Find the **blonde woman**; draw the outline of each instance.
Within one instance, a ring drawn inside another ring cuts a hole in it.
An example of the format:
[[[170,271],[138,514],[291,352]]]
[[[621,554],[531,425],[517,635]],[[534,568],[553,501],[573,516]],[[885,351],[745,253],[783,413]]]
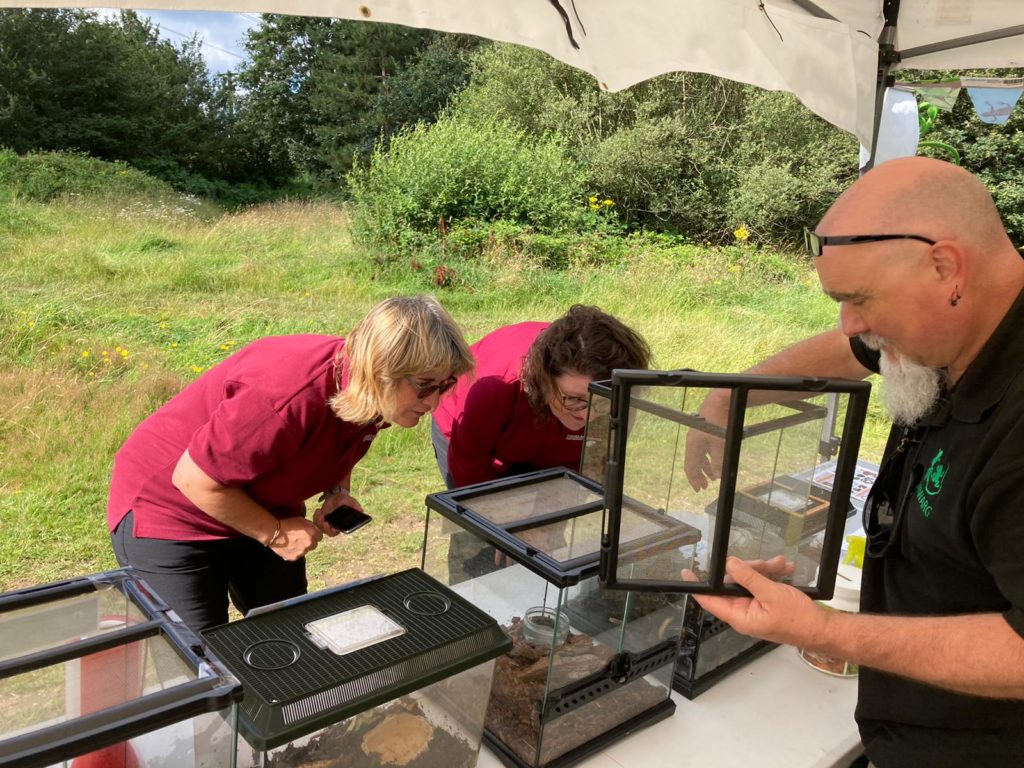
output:
[[[305,593],[307,587],[304,555],[316,548],[323,535],[336,536],[340,531],[324,518],[340,506],[363,510],[349,491],[353,466],[364,456],[379,431],[391,425],[413,427],[474,363],[460,330],[439,303],[431,297],[397,297],[377,304],[345,339],[323,335],[269,337],[251,343],[205,373],[148,418],[132,434],[116,455],[107,511],[108,526],[118,563],[139,569],[157,593],[196,631],[227,622],[228,596],[243,614],[256,607]],[[310,520],[305,517],[305,500],[322,493],[326,499]]]

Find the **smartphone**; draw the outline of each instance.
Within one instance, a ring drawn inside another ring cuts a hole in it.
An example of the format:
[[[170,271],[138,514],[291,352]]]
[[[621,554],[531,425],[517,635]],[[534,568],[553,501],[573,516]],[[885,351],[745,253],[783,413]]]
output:
[[[372,521],[372,517],[351,507],[342,505],[325,516],[325,520],[342,533],[349,534],[362,527]]]

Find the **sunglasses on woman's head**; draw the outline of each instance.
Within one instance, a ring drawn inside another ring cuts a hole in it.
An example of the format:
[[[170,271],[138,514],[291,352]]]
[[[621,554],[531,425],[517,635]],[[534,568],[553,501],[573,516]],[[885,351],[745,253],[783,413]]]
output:
[[[451,376],[439,382],[421,382],[412,377],[406,377],[409,382],[414,388],[418,399],[424,399],[433,395],[435,392],[442,395],[449,391],[457,382],[457,377]]]

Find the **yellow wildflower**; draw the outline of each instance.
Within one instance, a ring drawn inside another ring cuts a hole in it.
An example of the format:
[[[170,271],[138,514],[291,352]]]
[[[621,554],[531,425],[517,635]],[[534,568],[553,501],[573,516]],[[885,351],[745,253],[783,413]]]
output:
[[[91,355],[89,350],[86,350],[82,351],[81,355],[83,358],[87,358]]]
[[[735,238],[741,242],[745,242],[749,238],[751,233],[746,227],[741,225],[740,227],[736,229],[733,233]]]

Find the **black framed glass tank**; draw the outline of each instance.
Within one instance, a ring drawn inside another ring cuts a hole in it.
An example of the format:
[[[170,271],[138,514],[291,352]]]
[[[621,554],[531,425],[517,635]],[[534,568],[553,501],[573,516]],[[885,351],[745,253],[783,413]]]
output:
[[[493,619],[417,568],[300,596],[249,614],[245,619],[203,631],[204,637],[243,683],[244,695],[240,704],[236,762],[237,768],[375,768],[395,764],[411,768],[472,768],[477,761],[495,659],[511,646]]]
[[[134,570],[126,568],[0,594],[0,764],[30,768],[41,766],[70,766],[74,768],[136,768],[140,766],[173,766],[177,768],[214,768],[233,764],[237,701],[241,695],[241,684],[173,613]]]
[[[495,618],[512,639],[513,649],[498,660],[483,738],[508,766],[562,766],[571,765],[631,731],[669,716],[675,709],[670,697],[673,665],[678,652],[681,607],[655,594],[606,590],[597,582],[604,497],[602,485],[568,469],[550,469],[428,495],[423,569]],[[697,544],[698,533],[690,524],[639,508],[622,519],[620,540],[623,557],[647,552],[652,545],[666,551]]]
[[[846,519],[854,510],[848,499],[871,385],[863,381],[710,374],[687,371],[614,371],[612,380],[590,385],[593,412],[609,416],[591,419],[581,472],[604,482],[606,504],[601,557],[601,579],[614,588],[662,594],[663,599],[685,603],[679,661],[673,687],[692,699],[723,676],[774,646],[739,634],[684,597],[688,593],[743,594],[725,575],[726,556],[765,561],[780,556],[786,567],[774,576],[821,600],[831,596]],[[680,521],[698,532],[697,541],[667,552],[657,546],[641,556],[622,540],[622,524],[639,509]],[[700,416],[699,408],[712,389],[728,398],[728,417],[724,424],[713,423]],[[705,456],[711,470],[706,488],[695,488],[685,473],[687,442],[693,455]]]

